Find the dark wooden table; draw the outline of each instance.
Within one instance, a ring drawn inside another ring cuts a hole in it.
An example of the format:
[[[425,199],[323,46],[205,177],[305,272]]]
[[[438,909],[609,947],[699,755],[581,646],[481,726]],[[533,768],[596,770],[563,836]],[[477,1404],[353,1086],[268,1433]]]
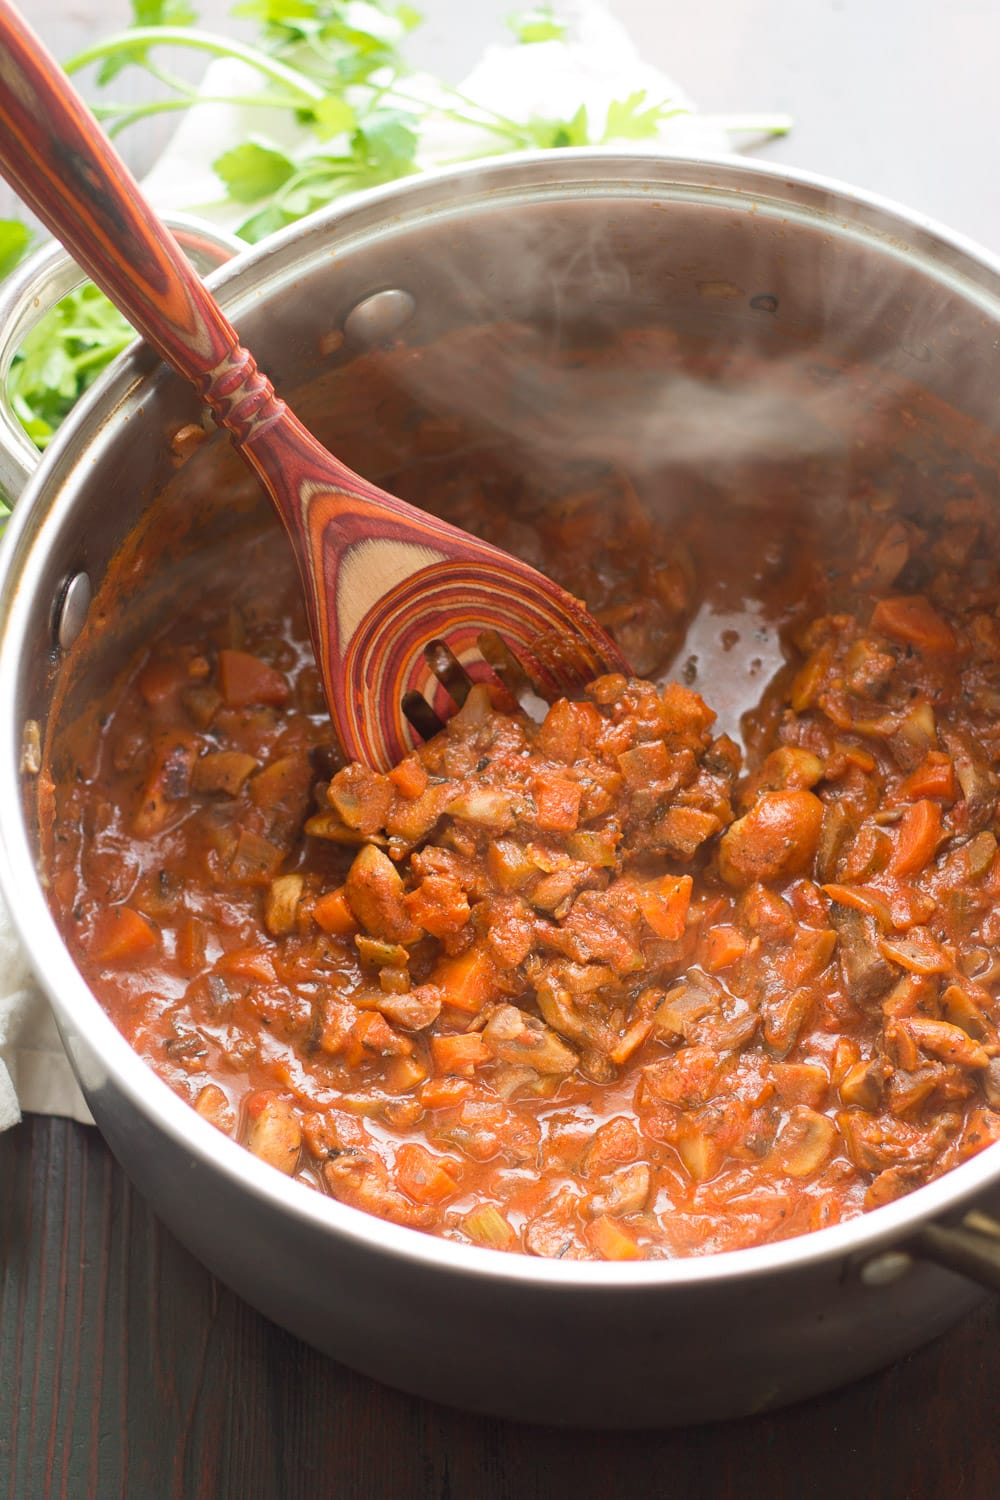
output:
[[[1000,1312],[990,1300],[943,1339],[881,1375],[786,1412],[725,1426],[626,1436],[540,1431],[446,1411],[381,1387],[323,1358],[264,1320],[218,1283],[173,1241],[122,1175],[96,1132],[58,1119],[32,1118],[0,1139],[0,1499],[283,1500],[569,1500],[569,1496],[656,1500],[757,1500],[994,1500],[1000,1492]],[[999,0],[703,0],[617,0],[648,55],[674,71],[707,107],[791,110],[799,121],[793,136],[769,149],[772,157],[837,175],[904,200],[1000,247],[1000,192],[986,152],[995,121],[995,63],[1000,47]],[[506,0],[431,0],[427,47],[454,72],[466,66],[508,8]],[[59,0],[29,0],[25,9],[56,51],[65,55],[125,13],[121,0],[81,0],[70,10]],[[224,24],[221,0],[201,7],[214,25]]]

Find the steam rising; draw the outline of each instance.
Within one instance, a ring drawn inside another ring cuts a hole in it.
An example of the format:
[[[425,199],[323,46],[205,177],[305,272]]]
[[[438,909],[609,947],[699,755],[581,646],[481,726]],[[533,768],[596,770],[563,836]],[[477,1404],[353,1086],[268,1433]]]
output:
[[[656,523],[650,546],[676,540],[692,554],[704,602],[700,614],[683,622],[672,670],[686,672],[734,729],[739,709],[719,704],[718,681],[735,682],[733,704],[754,702],[781,659],[780,622],[765,616],[776,578],[789,578],[787,599],[811,586],[801,562],[833,550],[859,486],[905,495],[908,514],[940,501],[939,474],[960,464],[1000,468],[995,397],[1000,357],[982,305],[893,240],[755,209],[735,196],[694,202],[634,196],[495,205],[452,224],[429,227],[403,263],[417,310],[401,344],[359,352],[324,382],[326,440],[356,467],[398,493],[469,526],[476,510],[449,507],[467,472],[473,489],[487,451],[498,527],[481,531],[557,576],[555,559],[535,539],[523,495],[572,496],[603,470],[625,481],[608,489],[609,524],[632,525],[637,505]]]
[[[974,417],[995,423],[993,396],[984,397],[982,322],[945,281],[933,279],[895,245],[827,234],[815,227],[692,203],[622,201],[497,208],[462,237],[435,246],[408,284],[419,290],[412,339],[423,344],[418,357],[394,359],[391,375],[425,411],[461,421],[472,444],[498,436],[554,481],[579,459],[625,465],[633,475],[688,469],[725,486],[752,467],[826,461],[833,485],[842,484],[859,448],[887,462],[907,440],[901,412],[916,384],[947,395]],[[439,343],[436,334],[452,325],[456,307],[463,327]],[[611,216],[595,226],[598,210]]]

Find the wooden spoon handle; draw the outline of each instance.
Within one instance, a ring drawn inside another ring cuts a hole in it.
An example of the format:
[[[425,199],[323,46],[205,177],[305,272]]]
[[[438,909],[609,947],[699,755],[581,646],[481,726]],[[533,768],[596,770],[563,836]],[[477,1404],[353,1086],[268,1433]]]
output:
[[[222,418],[274,420],[283,409],[212,296],[208,293],[177,244],[152,211],[134,179],[50,53],[7,0],[0,0],[0,172],[144,337],[176,371],[192,381]]]

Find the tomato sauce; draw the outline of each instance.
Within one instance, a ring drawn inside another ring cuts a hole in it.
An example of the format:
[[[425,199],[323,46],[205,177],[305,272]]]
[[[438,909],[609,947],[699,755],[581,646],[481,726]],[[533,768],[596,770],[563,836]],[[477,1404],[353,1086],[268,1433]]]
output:
[[[543,1256],[621,1260],[705,1253],[763,1243],[834,1223],[908,1192],[1000,1138],[999,968],[1000,527],[986,472],[942,467],[934,495],[857,476],[836,503],[806,508],[788,475],[773,475],[762,505],[737,496],[667,515],[652,488],[611,465],[583,461],[564,478],[511,488],[500,444],[456,459],[445,423],[428,418],[416,431],[425,456],[403,492],[520,553],[585,599],[632,660],[638,678],[599,678],[581,704],[556,703],[538,724],[478,684],[444,730],[386,776],[342,764],[333,747],[293,568],[269,531],[228,555],[218,585],[146,644],[100,709],[101,730],[77,778],[57,785],[47,870],[58,921],[80,970],[130,1043],[201,1114],[270,1164],[353,1206],[450,1239]]]

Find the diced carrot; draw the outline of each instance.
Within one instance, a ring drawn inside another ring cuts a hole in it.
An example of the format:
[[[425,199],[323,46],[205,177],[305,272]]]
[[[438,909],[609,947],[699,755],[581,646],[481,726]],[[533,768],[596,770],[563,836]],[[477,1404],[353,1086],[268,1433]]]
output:
[[[458,931],[466,925],[470,917],[470,908],[466,894],[456,880],[446,875],[427,875],[416,888],[404,898],[408,912],[418,926],[440,939]]]
[[[932,751],[927,756],[923,763],[907,776],[900,785],[896,795],[901,800],[914,800],[922,798],[940,798],[951,801],[956,795],[956,786],[954,768],[951,758],[942,752]]]
[[[877,762],[875,757],[868,751],[861,747],[837,740],[834,746],[834,753],[849,765],[854,765],[867,774],[875,769]]]
[[[357,931],[357,923],[344,894],[342,886],[319,897],[312,906],[312,915],[322,930],[332,935],[348,937]]]
[[[176,944],[175,951],[178,962],[189,973],[199,973],[205,963],[205,931],[202,922],[192,915],[185,915],[178,923],[176,933]]]
[[[287,702],[290,693],[287,681],[281,673],[257,657],[242,651],[224,649],[219,652],[219,687],[227,707],[241,708],[253,704],[281,706]]]
[[[619,753],[616,758],[619,766],[627,782],[635,786],[643,786],[652,781],[668,777],[670,769],[670,758],[664,741],[656,740],[638,745]]]
[[[423,1147],[415,1143],[406,1143],[400,1147],[396,1155],[396,1177],[398,1185],[410,1197],[419,1203],[435,1205],[441,1203],[456,1193],[459,1187],[458,1177],[461,1170],[460,1164],[452,1159],[437,1157]]]
[[[152,660],[143,667],[136,680],[136,685],[143,699],[151,708],[164,702],[189,681],[186,664],[177,660]]]
[[[497,838],[490,841],[486,854],[487,867],[491,878],[503,890],[509,892],[521,889],[527,882],[538,874],[538,865],[534,863],[522,845],[510,839]]]
[[[94,936],[95,946],[94,957],[100,962],[126,962],[147,952],[157,944],[157,934],[148,920],[129,906],[117,906],[102,912],[95,923]]]
[[[576,703],[562,698],[552,705],[539,728],[536,741],[539,752],[548,758],[572,764],[578,759],[581,749],[588,749],[593,746],[604,722],[597,709],[590,703]]]
[[[645,1042],[653,1028],[654,1018],[641,1016],[630,1025],[609,1054],[612,1062],[619,1066],[625,1063],[640,1046]]]
[[[435,1069],[439,1074],[472,1077],[476,1067],[488,1062],[492,1055],[479,1033],[461,1033],[453,1035],[431,1037],[430,1046]]]
[[[832,957],[837,944],[836,932],[828,927],[817,929],[800,925],[795,935],[791,951],[787,953],[784,962],[784,973],[787,982],[796,986],[804,984],[822,972]]]
[[[711,972],[717,972],[728,967],[744,955],[747,947],[746,939],[738,929],[729,925],[720,925],[711,928],[705,933],[702,942],[702,963]]]
[[[884,927],[892,927],[891,915],[885,898],[879,893],[871,890],[864,886],[844,885],[836,883],[823,884],[821,888],[830,899],[838,904],[850,907],[863,913],[875,916]]]
[[[532,786],[537,811],[535,821],[541,830],[556,832],[572,832],[578,826],[582,789],[580,784],[556,775],[537,774],[533,779]]]
[[[422,763],[414,756],[408,756],[394,767],[389,773],[389,778],[400,795],[410,800],[416,799],[425,791],[429,780],[428,774]]]
[[[938,613],[923,595],[891,597],[878,602],[872,616],[872,627],[892,639],[932,654],[951,654],[957,649],[957,641],[953,630],[946,620]]]
[[[427,1066],[415,1056],[400,1056],[392,1059],[386,1066],[384,1073],[385,1086],[389,1092],[396,1094],[404,1094],[424,1082],[428,1075]]]
[[[429,1078],[419,1089],[419,1101],[424,1108],[428,1110],[453,1108],[462,1103],[473,1091],[473,1083],[454,1075],[443,1075]]]
[[[643,1252],[633,1237],[611,1218],[605,1214],[595,1219],[587,1227],[585,1235],[592,1248],[605,1259],[616,1261],[643,1259]]]
[[[378,1011],[365,1011],[353,1024],[350,1034],[351,1043],[345,1055],[349,1064],[355,1066],[366,1057],[370,1058],[374,1054],[393,1057],[408,1056],[413,1052],[413,1042],[399,1035]]]
[[[715,711],[707,705],[697,692],[675,681],[664,684],[660,694],[665,718],[670,727],[670,734],[682,737],[701,734],[714,722],[717,716]]]
[[[659,938],[669,941],[677,941],[683,936],[693,885],[692,877],[665,875],[640,887],[637,897],[637,903],[644,919],[648,925]]]
[[[276,977],[269,955],[264,951],[253,949],[237,949],[228,952],[220,956],[215,966],[218,972],[246,978],[264,983],[272,983]]]
[[[428,980],[443,990],[445,1003],[475,1016],[498,992],[493,961],[486,947],[476,944],[458,957],[446,959],[438,965]]]
[[[905,813],[899,827],[890,864],[891,872],[898,876],[910,876],[923,870],[933,857],[941,837],[942,825],[942,813],[939,804],[925,799],[914,803]]]

